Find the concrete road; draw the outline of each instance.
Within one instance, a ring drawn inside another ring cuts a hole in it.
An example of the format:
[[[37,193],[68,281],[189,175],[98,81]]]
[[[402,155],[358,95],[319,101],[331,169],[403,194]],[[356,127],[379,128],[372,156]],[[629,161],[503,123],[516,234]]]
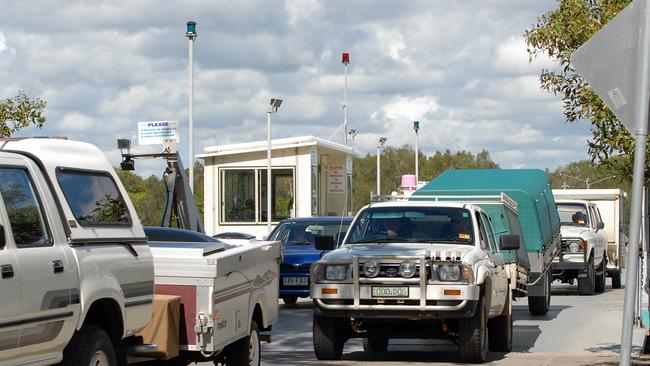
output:
[[[624,290],[612,290],[608,282],[606,293],[587,297],[577,295],[577,286],[553,284],[551,311],[544,317],[534,317],[529,314],[526,299],[514,303],[514,351],[508,354],[490,353],[489,364],[500,365],[602,365],[617,364],[622,319]],[[342,360],[325,362],[316,360],[313,351],[311,331],[312,319],[312,303],[304,298],[293,306],[281,305],[280,321],[273,327],[273,343],[262,345],[262,364],[266,366],[275,365],[436,365],[456,364],[460,362],[454,345],[445,341],[395,340],[390,342],[388,353],[363,353],[360,339],[352,339],[346,343]],[[636,328],[634,338],[635,354],[639,351],[643,338],[643,331]]]

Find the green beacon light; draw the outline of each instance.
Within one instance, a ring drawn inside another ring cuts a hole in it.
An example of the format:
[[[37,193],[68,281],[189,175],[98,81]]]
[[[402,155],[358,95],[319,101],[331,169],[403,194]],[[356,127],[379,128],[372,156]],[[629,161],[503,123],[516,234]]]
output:
[[[187,24],[187,28],[186,35],[190,36],[191,35],[196,35],[196,22],[192,21],[188,21]]]

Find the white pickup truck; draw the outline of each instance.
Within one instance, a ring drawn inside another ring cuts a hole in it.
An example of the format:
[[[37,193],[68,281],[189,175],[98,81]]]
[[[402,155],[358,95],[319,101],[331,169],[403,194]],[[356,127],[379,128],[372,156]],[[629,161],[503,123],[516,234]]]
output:
[[[607,238],[605,234],[604,225],[598,207],[593,203],[586,200],[567,199],[557,198],[556,203],[561,222],[562,249],[560,254],[554,258],[552,265],[554,278],[566,283],[573,283],[577,278],[578,286],[579,295],[592,295],[596,292],[601,293],[605,290],[607,271]]]
[[[326,254],[311,266],[311,296],[314,300],[313,341],[316,357],[320,360],[341,358],[344,343],[350,338],[363,338],[364,351],[386,351],[390,338],[441,338],[457,342],[462,362],[484,362],[489,350],[507,352],[512,349],[512,301],[519,288],[525,288],[528,278],[526,273],[520,273],[516,263],[508,264],[504,256],[505,251],[518,251],[522,240],[515,203],[504,195],[492,201],[470,202],[400,201],[375,203],[362,208],[355,218],[341,247]],[[489,216],[479,205],[502,205],[499,217],[505,226],[497,237]],[[316,249],[334,249],[332,237],[316,237]]]
[[[26,139],[16,141],[0,140],[0,358],[0,365],[47,365],[60,362],[64,365],[123,365],[126,361],[122,340],[134,335],[144,327],[151,317],[154,286],[153,259],[142,227],[127,195],[111,165],[99,149],[89,144],[58,139]]]
[[[271,340],[259,332],[269,331],[278,317],[278,277],[281,251],[279,242],[247,241],[230,245],[193,231],[157,227],[145,233],[128,196],[110,163],[99,149],[89,144],[61,139],[0,140],[0,298],[0,366],[61,364],[65,366],[112,366],[147,360],[171,360],[170,364],[187,364],[193,361],[224,362],[228,365],[260,365],[260,339]],[[164,303],[159,297],[177,299],[181,308],[166,321],[154,310],[154,304]],[[161,339],[174,341],[174,353],[160,353],[160,348],[143,341],[143,334],[165,335]]]

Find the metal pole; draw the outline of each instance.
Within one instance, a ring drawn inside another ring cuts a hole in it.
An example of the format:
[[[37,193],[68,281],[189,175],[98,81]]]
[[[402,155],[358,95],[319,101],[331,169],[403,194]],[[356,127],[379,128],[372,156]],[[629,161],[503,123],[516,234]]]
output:
[[[648,83],[650,79],[649,65],[650,61],[650,21],[648,0],[640,1],[641,9],[640,35],[638,47],[637,67],[636,92],[637,103],[639,107],[635,114],[635,152],[633,174],[633,186],[631,212],[629,242],[627,254],[627,266],[624,307],[621,342],[620,365],[626,366],[630,365],[632,346],[635,298],[637,282],[639,242],[641,229],[641,215],[646,152],[647,145],[648,113],[649,94]]]
[[[348,72],[347,63],[344,63],[345,82],[344,95],[344,103],[343,107],[344,115],[344,145],[348,147],[348,139],[347,118],[347,99],[348,77]]]
[[[419,150],[418,141],[419,133],[417,129],[415,131],[416,136],[415,147],[415,171],[416,183],[416,187],[417,187],[419,180]]]
[[[193,193],[194,181],[194,142],[193,125],[194,115],[193,104],[194,100],[193,85],[193,46],[195,37],[188,37],[189,45],[189,127],[188,125],[189,131],[188,135],[189,137],[189,183],[190,189]]]
[[[271,165],[272,167],[271,158],[271,112],[267,112],[267,186],[267,223],[267,235],[271,233]]]
[[[380,195],[380,150],[381,148],[378,144],[377,149],[377,165],[376,184],[376,194],[379,195]]]

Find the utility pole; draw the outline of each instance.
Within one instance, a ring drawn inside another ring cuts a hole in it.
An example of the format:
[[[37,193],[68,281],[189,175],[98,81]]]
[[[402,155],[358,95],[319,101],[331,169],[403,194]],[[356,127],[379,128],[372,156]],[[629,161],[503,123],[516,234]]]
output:
[[[344,96],[343,113],[344,111],[344,145],[348,147],[348,143],[347,114],[347,100],[348,78],[348,65],[350,61],[349,57],[349,53],[345,52],[346,53],[342,53],[342,63],[344,66],[344,77],[345,81]]]
[[[194,98],[193,85],[194,87],[193,58],[193,49],[194,41],[198,36],[196,32],[196,22],[190,20],[187,24],[186,37],[188,37],[189,49],[189,121],[188,125],[189,149],[189,183],[190,189],[193,193],[194,181],[194,140],[193,131],[194,109],[193,111]]]

